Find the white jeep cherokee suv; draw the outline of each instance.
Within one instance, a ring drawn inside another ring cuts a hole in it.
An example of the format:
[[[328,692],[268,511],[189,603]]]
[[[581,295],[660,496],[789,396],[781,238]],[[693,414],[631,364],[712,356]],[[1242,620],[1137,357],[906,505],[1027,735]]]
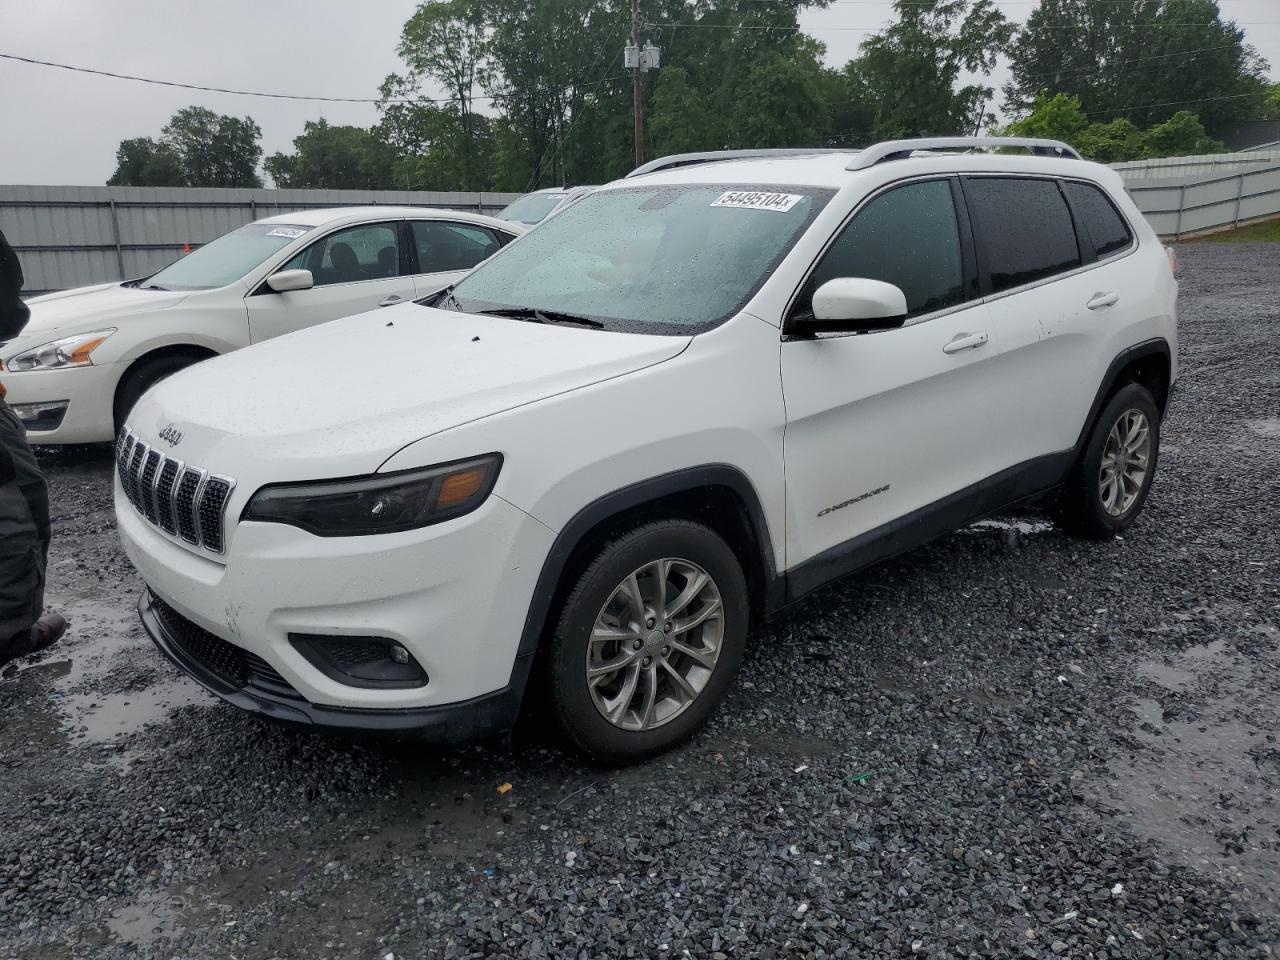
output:
[[[302,331],[195,367],[167,380],[140,400],[119,443],[116,506],[123,543],[147,586],[139,607],[150,637],[181,667],[234,705],[297,724],[420,732],[453,741],[514,724],[531,672],[543,680],[565,733],[590,756],[616,763],[646,757],[692,734],[724,696],[742,659],[749,623],[830,581],[1015,503],[1052,497],[1068,528],[1099,539],[1126,528],[1141,511],[1156,467],[1161,419],[1176,373],[1175,279],[1170,258],[1112,173],[1056,142],[977,139],[889,142],[859,152],[668,158],[596,191],[501,251],[443,295]],[[975,151],[1026,146],[1034,155]]]

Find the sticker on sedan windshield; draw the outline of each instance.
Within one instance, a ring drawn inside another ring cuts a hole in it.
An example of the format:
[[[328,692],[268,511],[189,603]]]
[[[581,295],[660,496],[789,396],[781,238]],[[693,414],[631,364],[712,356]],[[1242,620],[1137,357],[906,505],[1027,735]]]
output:
[[[267,237],[278,237],[290,239],[295,239],[303,235],[306,231],[302,229],[283,227],[278,227],[271,230],[267,233]]]
[[[711,206],[716,207],[769,210],[777,212],[787,212],[803,199],[803,195],[797,195],[752,191],[729,191],[722,194]]]

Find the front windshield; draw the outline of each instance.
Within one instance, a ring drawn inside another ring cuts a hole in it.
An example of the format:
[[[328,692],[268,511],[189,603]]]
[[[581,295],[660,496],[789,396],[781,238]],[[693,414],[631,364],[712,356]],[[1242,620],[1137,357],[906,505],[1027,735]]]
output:
[[[466,312],[483,312],[519,308],[591,318],[609,329],[668,334],[698,333],[736,313],[759,288],[834,192],[810,187],[711,185],[653,185],[605,190],[584,197],[484,263],[455,287],[450,302]]]
[[[144,281],[140,286],[176,290],[207,289],[225,286],[239,280],[273,254],[314,228],[305,226],[276,223],[253,223],[224,235],[192,252]]]
[[[531,225],[540,223],[560,202],[566,195],[557,191],[556,193],[539,193],[529,194],[514,201],[502,210],[498,215],[500,219]]]

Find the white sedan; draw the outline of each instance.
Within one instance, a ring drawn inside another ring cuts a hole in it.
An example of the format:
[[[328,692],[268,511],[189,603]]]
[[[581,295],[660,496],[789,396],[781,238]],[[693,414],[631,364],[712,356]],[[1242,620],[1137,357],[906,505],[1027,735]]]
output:
[[[19,337],[0,345],[0,363],[10,404],[27,427],[30,441],[41,445],[112,441],[134,403],[157,381],[193,363],[283,334],[378,307],[416,299],[443,289],[529,228],[520,224],[463,212],[406,207],[371,206],[291,213],[256,221],[208,243],[150,277],[59,292],[30,300],[31,320]]]

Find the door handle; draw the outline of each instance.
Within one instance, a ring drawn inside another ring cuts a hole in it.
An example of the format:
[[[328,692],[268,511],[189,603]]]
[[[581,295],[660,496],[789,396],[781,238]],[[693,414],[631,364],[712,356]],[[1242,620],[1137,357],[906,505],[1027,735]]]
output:
[[[954,354],[969,349],[980,347],[988,342],[988,335],[982,331],[973,333],[963,333],[959,334],[943,346],[943,352],[947,354]]]
[[[393,294],[380,301],[378,305],[380,307],[386,307],[394,305],[403,301],[403,298],[399,295]]]
[[[1088,310],[1096,310],[1115,305],[1119,299],[1119,295],[1113,292],[1111,293],[1096,293],[1087,303]]]

